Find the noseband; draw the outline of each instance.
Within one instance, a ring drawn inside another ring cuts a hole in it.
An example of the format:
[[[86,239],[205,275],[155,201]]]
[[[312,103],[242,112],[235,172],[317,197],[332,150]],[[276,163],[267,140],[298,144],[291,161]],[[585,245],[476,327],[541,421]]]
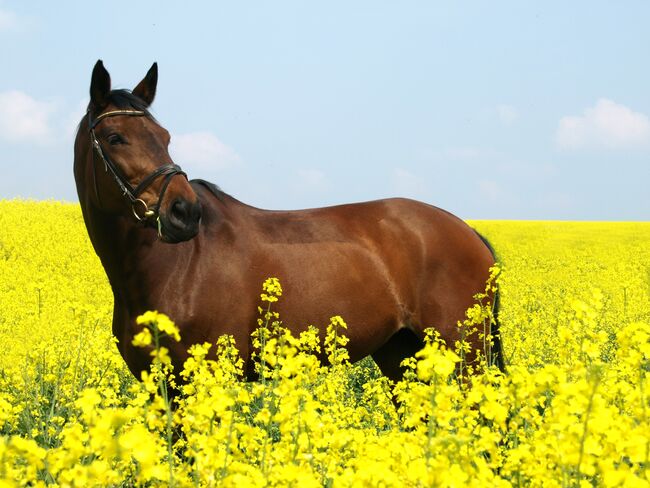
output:
[[[169,184],[174,176],[178,174],[188,177],[177,164],[171,163],[166,164],[156,169],[144,178],[136,187],[132,186],[122,171],[103,150],[95,132],[95,127],[105,118],[117,116],[146,116],[147,112],[136,110],[115,110],[100,114],[93,121],[89,110],[88,119],[91,142],[93,147],[104,163],[105,171],[110,173],[123,195],[130,200],[133,214],[138,221],[145,222],[153,217],[158,217],[162,200]],[[146,203],[139,196],[157,179],[164,176],[165,178],[155,209],[150,209]],[[96,196],[101,205],[97,182],[94,157],[93,159],[93,176]]]

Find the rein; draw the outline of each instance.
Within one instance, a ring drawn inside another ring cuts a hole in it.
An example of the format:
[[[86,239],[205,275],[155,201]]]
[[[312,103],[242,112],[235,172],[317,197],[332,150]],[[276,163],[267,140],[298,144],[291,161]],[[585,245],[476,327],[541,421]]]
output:
[[[136,110],[114,110],[103,113],[92,119],[89,110],[88,115],[89,130],[91,142],[93,147],[104,163],[105,171],[110,173],[123,195],[130,200],[133,214],[138,221],[144,222],[154,217],[159,218],[159,212],[161,204],[168,186],[175,175],[179,174],[188,177],[176,163],[168,163],[156,169],[146,176],[137,186],[133,187],[119,167],[110,158],[104,151],[95,133],[95,127],[106,118],[116,116],[147,116],[147,112]],[[154,209],[150,209],[146,202],[139,197],[158,177],[165,177],[156,205]],[[97,182],[95,160],[93,156],[93,177],[96,196],[99,203],[101,204]]]

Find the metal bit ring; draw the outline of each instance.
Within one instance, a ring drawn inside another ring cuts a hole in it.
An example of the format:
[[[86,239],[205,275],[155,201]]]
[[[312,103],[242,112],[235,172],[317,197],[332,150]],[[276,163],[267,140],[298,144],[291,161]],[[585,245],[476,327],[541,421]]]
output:
[[[147,204],[141,199],[135,199],[132,204],[132,211],[134,215],[138,221],[143,221],[153,216],[155,212],[149,209]],[[140,204],[143,211],[142,216],[138,212],[138,205],[136,204]]]

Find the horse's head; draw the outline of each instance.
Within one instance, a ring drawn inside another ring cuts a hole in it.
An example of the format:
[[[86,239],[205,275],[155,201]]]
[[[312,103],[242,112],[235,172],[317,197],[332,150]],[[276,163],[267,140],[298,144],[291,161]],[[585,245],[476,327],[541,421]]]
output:
[[[157,226],[161,238],[168,242],[178,242],[191,239],[197,234],[201,215],[201,206],[196,194],[179,166],[173,163],[168,151],[170,135],[147,111],[155,96],[158,74],[155,62],[145,77],[131,92],[127,90],[111,90],[110,75],[104,67],[102,61],[98,61],[93,70],[90,89],[90,100],[87,115],[80,124],[75,143],[75,174],[79,196],[83,205],[92,205],[102,212],[140,221],[146,225]]]

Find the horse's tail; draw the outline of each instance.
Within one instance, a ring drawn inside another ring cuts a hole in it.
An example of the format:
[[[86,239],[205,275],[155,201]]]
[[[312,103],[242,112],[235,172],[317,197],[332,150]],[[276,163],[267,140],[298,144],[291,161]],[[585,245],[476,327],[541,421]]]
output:
[[[500,330],[499,314],[500,304],[500,296],[498,284],[496,284],[496,289],[493,300],[492,309],[492,315],[494,322],[491,331],[492,343],[491,357],[487,358],[491,365],[496,365],[501,372],[505,373],[506,369],[501,339]],[[498,261],[496,253],[490,242],[486,238],[476,231],[475,232],[491,253],[496,263]]]
[[[501,339],[499,318],[500,296],[498,286],[494,296],[493,313],[494,324],[492,330],[493,349],[492,350],[492,364],[496,365],[502,373],[506,373],[506,368]]]

